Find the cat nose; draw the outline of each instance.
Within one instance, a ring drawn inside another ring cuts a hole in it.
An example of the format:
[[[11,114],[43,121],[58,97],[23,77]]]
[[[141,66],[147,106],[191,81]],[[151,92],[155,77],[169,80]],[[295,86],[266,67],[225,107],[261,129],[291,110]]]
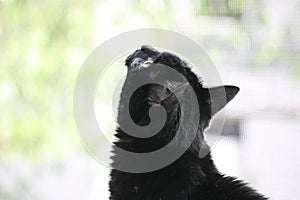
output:
[[[130,69],[134,69],[140,66],[144,63],[145,60],[141,58],[137,58],[133,59],[132,63],[130,65]]]

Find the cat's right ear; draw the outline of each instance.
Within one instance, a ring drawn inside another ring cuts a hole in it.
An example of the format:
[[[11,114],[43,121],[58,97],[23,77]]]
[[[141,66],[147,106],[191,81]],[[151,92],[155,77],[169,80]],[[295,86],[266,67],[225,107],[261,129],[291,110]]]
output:
[[[211,106],[211,114],[213,115],[215,114],[228,104],[236,95],[239,91],[240,90],[239,87],[235,86],[231,86],[225,85],[226,86],[221,86],[209,88],[205,89],[205,100],[208,105]]]

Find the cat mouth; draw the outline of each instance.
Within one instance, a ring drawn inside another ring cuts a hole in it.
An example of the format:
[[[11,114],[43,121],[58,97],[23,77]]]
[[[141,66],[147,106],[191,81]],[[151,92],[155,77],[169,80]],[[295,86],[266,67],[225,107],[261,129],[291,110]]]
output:
[[[145,99],[145,101],[148,105],[152,106],[154,105],[158,105],[175,104],[173,103],[178,102],[178,98],[182,98],[184,92],[189,85],[188,82],[177,87],[170,92],[170,94],[162,96],[159,96],[155,98],[149,97]]]

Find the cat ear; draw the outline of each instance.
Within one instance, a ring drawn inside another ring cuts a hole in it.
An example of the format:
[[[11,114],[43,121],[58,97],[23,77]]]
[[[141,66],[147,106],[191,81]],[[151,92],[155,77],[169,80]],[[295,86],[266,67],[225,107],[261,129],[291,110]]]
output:
[[[207,103],[211,106],[211,114],[213,115],[215,114],[228,104],[227,103],[231,101],[236,95],[239,91],[240,89],[236,86],[229,86],[225,85],[227,86],[221,86],[209,88],[206,89],[207,93],[205,96],[206,99],[205,99]]]

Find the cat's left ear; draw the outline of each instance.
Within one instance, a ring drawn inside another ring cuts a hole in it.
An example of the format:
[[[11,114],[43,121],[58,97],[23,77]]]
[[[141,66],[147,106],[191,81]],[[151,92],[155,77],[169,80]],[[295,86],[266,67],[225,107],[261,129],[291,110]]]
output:
[[[236,95],[239,91],[240,90],[239,87],[235,86],[231,86],[225,85],[226,86],[221,86],[209,88],[206,89],[205,99],[206,103],[210,105],[211,107],[211,112],[213,116],[215,114],[228,104]]]

